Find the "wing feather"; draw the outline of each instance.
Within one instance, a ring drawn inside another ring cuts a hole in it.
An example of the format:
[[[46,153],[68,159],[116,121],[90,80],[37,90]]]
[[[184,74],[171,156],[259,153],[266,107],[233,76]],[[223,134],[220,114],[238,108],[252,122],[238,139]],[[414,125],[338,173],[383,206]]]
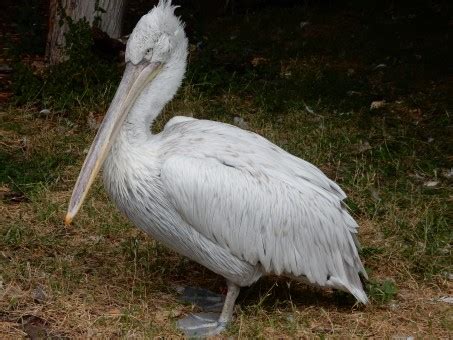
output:
[[[342,201],[346,196],[339,186],[328,178],[315,166],[288,153],[258,135],[224,124],[200,121],[172,125],[176,129],[180,129],[177,151],[168,152],[161,169],[161,178],[170,201],[181,216],[200,233],[238,257],[254,265],[260,263],[267,273],[283,274],[303,278],[316,285],[334,287],[350,292],[359,300],[365,303],[367,299],[362,287],[358,273],[366,274],[357,252],[355,235],[358,226],[344,207]],[[195,136],[201,130],[210,142],[196,147],[185,136]],[[181,147],[183,143],[188,148]]]
[[[161,176],[172,203],[181,216],[200,233],[228,250],[237,257],[245,260],[254,265],[260,263],[268,273],[285,274],[297,277],[304,276],[312,283],[322,286],[332,286],[352,292],[362,290],[358,274],[363,268],[354,245],[354,241],[350,230],[356,228],[347,224],[354,220],[347,218],[347,212],[339,209],[336,205],[315,191],[306,188],[304,192],[268,176],[264,184],[255,176],[211,159],[201,159],[180,156],[170,158],[163,164]],[[362,301],[367,301],[360,295]]]

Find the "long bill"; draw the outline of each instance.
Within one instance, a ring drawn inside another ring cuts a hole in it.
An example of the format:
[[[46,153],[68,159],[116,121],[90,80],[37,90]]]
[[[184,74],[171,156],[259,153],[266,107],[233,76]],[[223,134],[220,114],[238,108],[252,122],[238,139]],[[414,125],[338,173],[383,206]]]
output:
[[[128,113],[138,96],[149,82],[158,74],[161,69],[161,63],[147,62],[144,61],[136,65],[129,62],[127,64],[121,82],[91,146],[83,165],[74,188],[72,194],[65,220],[65,224],[70,224],[80,208],[110,149],[116,136]]]

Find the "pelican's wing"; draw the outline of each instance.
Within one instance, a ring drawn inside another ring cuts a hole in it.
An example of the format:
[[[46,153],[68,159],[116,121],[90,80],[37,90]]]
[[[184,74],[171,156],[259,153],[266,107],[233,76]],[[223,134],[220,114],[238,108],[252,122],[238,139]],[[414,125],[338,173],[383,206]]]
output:
[[[343,192],[319,170],[310,164],[306,171],[291,181],[289,175],[275,168],[263,166],[264,160],[258,161],[259,157],[246,154],[236,155],[225,152],[221,154],[206,153],[197,157],[178,154],[167,158],[162,166],[161,177],[169,198],[175,208],[184,219],[199,232],[236,256],[252,264],[261,264],[267,273],[286,274],[304,278],[314,284],[339,288],[350,292],[363,303],[368,299],[362,289],[358,273],[362,272],[366,275],[358,255],[354,239],[357,225],[342,205],[341,200],[345,197]],[[290,162],[295,161],[286,154],[283,158]],[[316,171],[321,174],[316,177]]]

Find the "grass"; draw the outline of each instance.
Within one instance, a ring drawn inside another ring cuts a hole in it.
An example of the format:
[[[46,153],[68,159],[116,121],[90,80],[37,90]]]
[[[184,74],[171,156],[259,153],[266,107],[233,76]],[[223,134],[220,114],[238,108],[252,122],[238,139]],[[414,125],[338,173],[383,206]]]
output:
[[[236,319],[225,334],[240,337],[363,337],[392,336],[449,337],[453,316],[449,305],[436,299],[452,293],[451,276],[451,153],[449,147],[451,122],[445,77],[439,70],[446,65],[438,61],[448,52],[441,33],[433,28],[432,37],[422,43],[407,31],[406,19],[393,21],[378,13],[365,30],[363,22],[366,12],[326,11],[295,7],[260,11],[252,17],[240,16],[224,18],[212,23],[199,49],[193,48],[186,80],[176,99],[169,104],[154,129],[159,130],[171,116],[183,114],[233,123],[236,116],[245,120],[249,129],[259,133],[290,152],[315,164],[340,184],[349,196],[348,204],[360,225],[361,255],[371,278],[366,287],[372,302],[368,307],[356,306],[349,295],[312,288],[280,278],[265,278],[241,293],[236,310]],[[126,337],[179,336],[175,321],[196,307],[179,303],[174,287],[178,285],[202,286],[219,292],[224,286],[223,279],[165,248],[130,225],[107,199],[100,183],[96,183],[74,225],[64,226],[62,222],[66,207],[86,150],[95,134],[87,125],[87,112],[104,112],[112,89],[93,86],[93,92],[71,92],[69,100],[33,102],[25,106],[11,105],[1,112],[0,227],[0,334],[5,338],[43,335],[63,337]],[[399,49],[394,33],[415,41],[413,48]],[[378,110],[369,110],[373,100],[385,100],[386,104]],[[435,63],[417,63],[414,52]],[[43,103],[50,105],[51,114],[40,114]],[[272,18],[278,21],[279,30],[267,23]],[[309,21],[309,25],[301,29],[299,21]],[[423,19],[423,14],[416,13],[415,21]],[[383,69],[374,68],[381,63],[388,63]]]

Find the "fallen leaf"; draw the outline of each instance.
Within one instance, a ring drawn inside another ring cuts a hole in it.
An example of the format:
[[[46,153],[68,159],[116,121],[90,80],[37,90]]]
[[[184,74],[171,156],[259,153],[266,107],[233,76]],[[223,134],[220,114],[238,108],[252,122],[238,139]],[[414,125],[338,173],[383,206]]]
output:
[[[108,311],[107,312],[106,314],[110,317],[118,317],[122,315],[122,313],[120,309],[116,308],[113,308]]]
[[[102,115],[99,116],[98,114],[97,116],[92,112],[90,112],[87,118],[87,123],[88,127],[92,130],[96,130],[100,127],[103,117]]]
[[[268,59],[263,57],[254,57],[251,62],[251,64],[255,67],[262,64],[266,64],[268,61]]]
[[[383,101],[373,101],[370,106],[370,110],[374,110],[379,109],[385,106],[386,104],[385,100],[381,100]]]
[[[387,65],[383,63],[379,64],[374,68],[375,70],[385,68],[387,67]]]

